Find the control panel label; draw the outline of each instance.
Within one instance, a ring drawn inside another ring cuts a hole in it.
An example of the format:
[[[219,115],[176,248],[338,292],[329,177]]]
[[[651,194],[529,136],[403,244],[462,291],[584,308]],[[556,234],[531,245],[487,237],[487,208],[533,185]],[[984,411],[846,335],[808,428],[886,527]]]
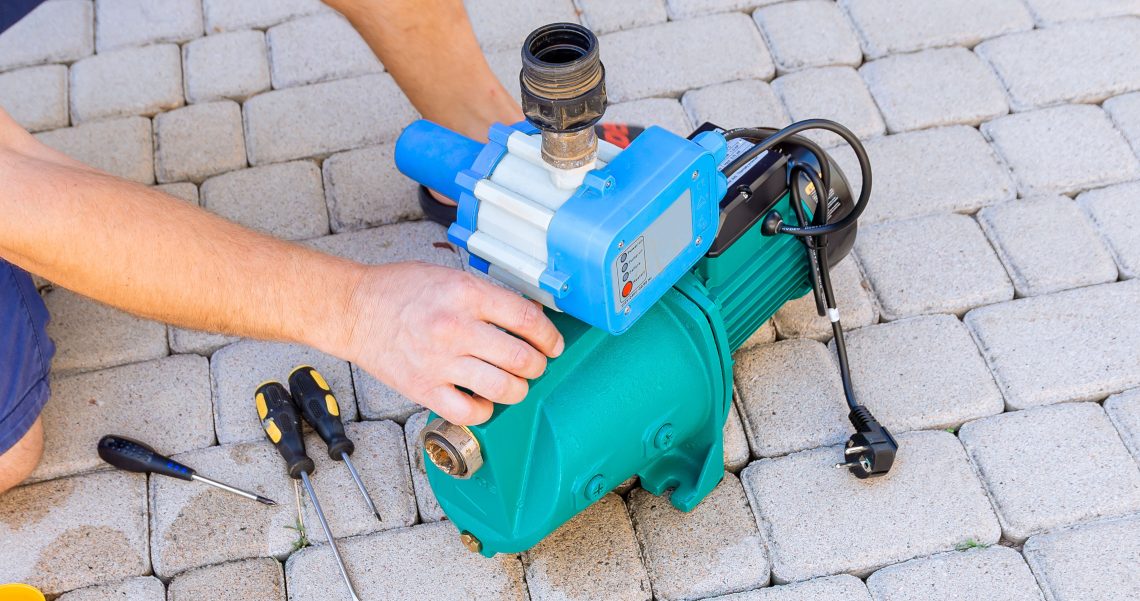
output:
[[[613,280],[616,293],[616,305],[619,309],[623,307],[643,289],[649,280],[646,258],[646,250],[645,237],[643,234],[620,250],[613,263]]]

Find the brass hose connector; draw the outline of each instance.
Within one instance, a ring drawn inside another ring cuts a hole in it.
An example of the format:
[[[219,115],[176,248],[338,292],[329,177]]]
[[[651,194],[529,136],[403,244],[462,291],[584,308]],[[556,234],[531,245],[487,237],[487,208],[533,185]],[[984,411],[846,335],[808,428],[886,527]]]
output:
[[[437,417],[425,426],[420,435],[420,441],[430,461],[443,472],[458,479],[465,479],[470,477],[484,464],[479,443],[470,430],[463,426],[459,426]]]

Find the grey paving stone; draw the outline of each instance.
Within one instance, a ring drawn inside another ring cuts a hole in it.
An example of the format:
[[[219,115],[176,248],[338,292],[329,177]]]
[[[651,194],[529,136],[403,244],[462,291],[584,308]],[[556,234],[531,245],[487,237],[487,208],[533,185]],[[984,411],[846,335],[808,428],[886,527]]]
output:
[[[388,74],[376,74],[355,78],[260,94],[244,103],[247,152],[251,164],[256,165],[332,153],[394,140],[405,125],[418,115]]]
[[[360,492],[343,461],[331,459],[322,440],[312,431],[306,437],[306,446],[316,465],[317,476],[312,480],[319,499],[338,499],[334,509],[325,512],[335,538],[354,536],[395,528],[410,526],[416,522],[417,511],[402,428],[391,420],[345,423],[346,433],[355,444],[355,451],[351,458],[381,515],[380,520],[368,510]],[[305,502],[305,523],[313,525],[308,537],[315,543],[323,543],[327,540],[320,529],[318,519],[311,503]]]
[[[872,574],[866,583],[875,601],[951,601],[961,599],[964,594],[973,599],[989,599],[1007,601],[1043,601],[1042,593],[1032,573],[1019,553],[1007,547],[996,546],[989,548],[947,553],[910,561],[882,569]]]
[[[922,3],[902,2],[895,0],[840,0],[839,4],[847,12],[862,40],[864,51],[869,58],[879,58],[887,55],[938,47],[961,45],[971,47],[984,39],[1033,28],[1033,19],[1023,3],[1016,0],[928,0]]]
[[[782,583],[843,572],[864,576],[888,564],[948,550],[970,539],[985,545],[997,542],[1001,531],[983,489],[958,441],[947,432],[912,432],[895,436],[901,447],[890,474],[873,480],[859,480],[845,470],[834,469],[834,464],[842,455],[839,446],[810,450],[780,458],[759,460],[744,470],[741,477],[771,556],[773,582]]]
[[[98,52],[102,52],[128,46],[138,46],[159,42],[185,42],[203,35],[202,3],[198,0],[99,0],[96,4],[95,24],[95,39]]]
[[[1112,256],[1088,219],[1071,199],[1057,195],[1013,201],[982,209],[978,214],[978,220],[1010,276],[1018,297],[1033,296],[1078,287],[1116,281],[1117,270]]]
[[[1131,517],[1102,521],[1033,537],[1026,542],[1024,550],[1025,557],[1050,601],[1075,601],[1095,599],[1099,601],[1126,601],[1140,597],[1140,572],[1135,568],[1140,559],[1140,515]]]
[[[941,215],[888,223],[862,228],[855,244],[859,259],[880,303],[882,319],[889,321],[916,315],[934,313],[954,313],[960,315],[974,307],[1009,300],[1013,297],[1013,287],[1002,266],[978,225],[972,218],[960,215]]]
[[[213,33],[254,28],[261,29],[292,18],[323,10],[323,6],[320,0],[245,0],[238,2],[231,0],[203,0],[203,11],[207,33]]]
[[[787,108],[793,122],[813,118],[822,118],[834,120],[845,126],[862,139],[872,138],[884,134],[885,126],[873,99],[856,71],[849,67],[824,67],[800,71],[782,76],[773,81],[772,86]],[[841,143],[841,138],[829,132],[807,131],[803,136],[826,146],[833,146]]]
[[[254,443],[220,446],[174,455],[173,459],[192,467],[203,475],[276,500],[279,505],[269,507],[212,487],[170,478],[151,478],[150,483],[150,551],[155,575],[167,579],[187,570],[240,559],[272,556],[282,559],[289,554],[298,536],[296,531],[297,513],[293,484],[286,472],[284,461],[269,442],[263,439]],[[305,522],[311,535],[320,525]],[[247,408],[255,415],[251,400]]]
[[[766,585],[769,577],[769,565],[765,549],[739,479],[727,472],[720,484],[690,513],[684,513],[672,507],[667,498],[655,496],[642,489],[631,491],[629,512],[646,564],[654,597],[663,601],[686,600],[741,591]]]
[[[751,458],[751,454],[741,418],[735,402],[730,405],[729,414],[726,420],[723,432],[724,455],[725,469],[730,472],[738,472],[745,467]],[[739,396],[734,390],[734,398]]]
[[[178,46],[171,44],[158,44],[144,47],[123,49],[104,53],[81,60],[72,65],[70,75],[70,106],[72,122],[76,124],[86,121],[128,115],[152,115],[184,104],[181,64],[181,53]]]
[[[383,532],[341,541],[340,548],[361,599],[397,599],[409,601],[433,601],[477,599],[492,601],[522,601],[528,598],[522,568],[517,556],[498,556],[488,559],[468,551],[459,541],[459,533],[449,521]],[[317,545],[293,554],[285,565],[290,601],[325,601],[332,595],[342,595],[344,586],[331,553],[325,545]]]
[[[347,422],[357,420],[357,406],[347,362],[300,345],[248,340],[243,340],[218,350],[213,354],[210,365],[213,397],[215,426],[219,442],[223,444],[261,440],[265,437],[253,406],[253,392],[259,384],[270,379],[285,383],[293,368],[302,365],[310,365],[317,369],[329,384],[339,403],[342,419]]]
[[[419,435],[426,423],[429,411],[425,410],[408,417],[404,427],[405,435],[405,442],[407,449],[413,486],[420,520],[424,522],[438,522],[446,518],[431,488],[426,476],[423,452],[419,442]]]
[[[51,317],[46,331],[57,347],[52,366],[53,375],[61,376],[80,371],[87,371],[164,357],[168,354],[165,325],[136,317],[80,296],[65,289],[56,287],[44,299]]]
[[[114,583],[128,577],[146,575],[150,570],[147,542],[147,509],[146,476],[123,472],[103,472],[28,485],[11,490],[0,497],[0,536],[6,543],[0,546],[0,563],[3,567],[4,580],[28,583],[50,595],[88,586]]]
[[[1016,197],[1016,188],[1009,171],[999,160],[990,146],[975,128],[964,126],[953,126],[882,137],[866,142],[865,147],[871,163],[874,182],[871,201],[860,220],[861,224],[950,212],[972,213],[981,207]],[[844,145],[831,151],[851,185],[854,194],[862,188],[861,173],[852,151]]]
[[[1089,215],[1100,234],[1107,243],[1117,264],[1120,276],[1125,279],[1140,277],[1140,238],[1135,235],[1133,226],[1140,218],[1140,183],[1129,183],[1082,193],[1077,200],[1079,206]]]
[[[413,402],[397,392],[362,369],[358,365],[352,364],[352,377],[362,417],[366,419],[389,419],[401,422],[406,421],[411,415],[420,410],[421,406]]]
[[[780,0],[666,0],[669,17],[675,20],[689,18],[711,13],[731,11],[744,11],[775,2]]]
[[[212,599],[256,599],[260,601],[285,601],[285,582],[281,564],[271,558],[258,558],[199,568],[179,575],[171,581],[168,597],[168,601],[196,601]]]
[[[892,133],[924,128],[959,124],[974,125],[1008,113],[1008,101],[1004,90],[991,69],[973,53],[962,47],[921,51],[917,53],[893,56],[868,63],[859,69],[882,113],[888,129]]]
[[[81,162],[119,177],[145,184],[154,184],[153,148],[152,143],[152,125],[149,119],[142,117],[129,117],[125,118],[88,123],[72,127],[35,134],[41,142]]]
[[[724,14],[667,23],[599,36],[602,58],[607,70],[607,88],[610,100],[614,103],[654,96],[677,96],[686,90],[741,79],[771,79],[775,69],[772,60],[754,23],[744,14]],[[710,62],[709,57],[718,57]]]
[[[756,346],[773,342],[776,340],[777,334],[773,321],[769,320],[754,332],[737,350],[740,351],[746,350]]]
[[[392,223],[422,218],[422,213],[416,196],[418,185],[396,169],[394,159],[394,144],[384,144],[377,146],[335,154],[323,162],[322,169],[331,228],[334,233],[353,231]]]
[[[465,0],[464,3],[475,34],[484,50],[496,50],[520,48],[528,34],[536,28],[549,23],[564,22],[578,22],[578,12],[571,0]]]
[[[284,88],[380,72],[384,68],[360,35],[345,18],[336,13],[328,12],[300,18],[273,27],[267,31],[266,40],[269,50],[273,88]]]
[[[107,467],[94,451],[100,438],[107,433],[120,434],[150,442],[163,453],[169,454],[207,447],[214,443],[214,438],[208,362],[197,355],[180,355],[51,380],[52,398],[41,413],[46,441],[43,458],[30,480],[44,480]]]
[[[1135,151],[1140,157],[1140,93],[1131,93],[1111,98],[1103,103],[1103,107],[1108,113],[1118,130],[1122,132]]]
[[[91,0],[59,0],[41,5],[0,35],[0,72],[18,67],[54,62],[71,62],[94,53],[94,25],[93,6]]]
[[[649,601],[652,596],[649,580],[641,559],[630,518],[621,498],[611,492],[578,514],[523,555],[527,584],[532,601],[605,599]]]
[[[959,430],[959,437],[976,467],[994,503],[1005,538],[1017,543],[1024,542],[1031,535],[1101,517],[1115,516],[1140,510],[1140,469],[1130,456],[1102,408],[1094,403],[1066,404],[1012,412],[968,423]]]
[[[1108,398],[1104,404],[1105,411],[1119,433],[1121,438],[1137,461],[1140,461],[1140,389],[1134,389]]]
[[[32,132],[54,129],[67,126],[69,122],[68,111],[67,67],[60,65],[48,65],[17,70],[0,75],[0,107],[24,128]]]
[[[767,588],[763,588],[714,598],[708,601],[872,601],[862,581],[852,576],[844,574]]]
[[[695,129],[680,102],[674,99],[656,98],[638,100],[616,104],[612,104],[606,109],[605,120],[614,122],[635,124],[647,127],[653,125],[659,126],[681,136],[686,137]]]
[[[185,329],[172,326],[168,327],[169,335],[169,344],[173,353],[191,353],[206,356],[212,355],[216,350],[236,342],[241,338],[226,335]]]
[[[844,330],[859,328],[878,322],[879,313],[869,284],[865,282],[853,253],[832,268],[831,275]],[[828,318],[818,315],[813,294],[809,294],[789,302],[776,312],[773,321],[778,335],[782,338],[799,338],[803,337],[826,341],[832,337],[831,323]]]
[[[895,432],[918,429],[941,429],[958,426],[970,420],[1001,413],[1004,407],[1003,397],[967,329],[956,317],[946,315],[918,317],[856,330],[846,336],[853,383],[857,399],[873,411],[880,422]]]
[[[1010,94],[1011,108],[1018,111],[1070,102],[1097,103],[1117,94],[1140,89],[1140,62],[1131,59],[1140,51],[1140,19],[1121,18],[1073,23],[1007,36],[982,43],[976,49],[979,55],[991,63]]]
[[[611,0],[579,0],[577,4],[582,10],[582,23],[598,34],[650,25],[665,22],[667,18],[664,0],[628,0],[618,3]]]
[[[228,98],[240,101],[270,88],[270,76],[268,56],[264,33],[255,30],[219,34],[196,40],[184,45],[182,52],[185,94],[188,101],[194,103]]]
[[[972,331],[1002,392],[1008,409],[1019,409],[1067,401],[1097,400],[1129,388],[1140,386],[1140,363],[1136,362],[1140,325],[1137,320],[1121,319],[1118,313],[1121,307],[1129,307],[1140,301],[1140,280],[1096,286],[1010,302],[974,310],[967,314],[964,322]]]
[[[846,419],[847,410],[836,365],[827,348],[819,342],[803,339],[797,339],[758,346],[735,355],[735,378],[738,392],[737,403],[750,447],[754,455],[761,457],[775,456],[828,444],[839,443],[847,438],[850,426]]]
[[[727,128],[755,126],[782,127],[791,122],[787,112],[769,84],[756,80],[748,79],[709,86],[686,92],[682,98],[682,104],[688,113],[692,122],[697,125],[708,122]]]
[[[199,201],[198,188],[195,184],[187,182],[178,182],[180,183],[163,184],[154,186],[155,189],[167,194],[195,205],[199,205]]]
[[[261,166],[227,173],[210,178],[201,184],[201,201],[204,208],[234,222],[281,238],[296,240],[318,237],[329,233],[328,213],[325,203],[319,167],[313,161],[297,161],[288,163]]]
[[[156,179],[160,182],[190,181],[200,183],[210,176],[246,167],[246,153],[242,129],[241,107],[230,99],[216,102],[193,105],[157,115],[154,120]]]
[[[405,261],[421,261],[456,268],[461,268],[460,257],[446,240],[446,229],[438,224],[426,221],[400,223],[354,232],[328,236],[308,241],[308,245],[319,250],[366,264],[381,264]]]
[[[117,601],[125,599],[132,601],[166,601],[166,588],[160,580],[152,576],[144,576],[127,579],[119,583],[91,587],[75,590],[58,597],[57,601]]]
[[[1072,20],[1086,20],[1129,15],[1140,15],[1140,4],[1133,0],[1109,0],[1092,3],[1081,2],[1080,0],[1027,0],[1028,5],[1038,24],[1043,25],[1049,25]]]
[[[859,66],[863,57],[859,41],[847,19],[836,3],[828,0],[811,0],[803,2],[781,3],[759,9],[752,16],[759,26],[772,53],[778,73],[785,73],[805,68],[835,65]]]

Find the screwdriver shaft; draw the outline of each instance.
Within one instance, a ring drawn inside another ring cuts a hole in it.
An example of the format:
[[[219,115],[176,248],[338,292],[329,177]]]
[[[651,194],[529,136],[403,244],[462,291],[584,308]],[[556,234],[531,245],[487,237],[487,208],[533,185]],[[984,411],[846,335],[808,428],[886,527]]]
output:
[[[352,477],[364,498],[367,506],[371,512],[375,515],[378,520],[382,521],[382,519],[360,476],[347,453],[342,452],[341,456]]]
[[[335,558],[344,581],[351,595],[352,601],[359,601],[359,598],[347,571],[346,567],[316,495],[309,478],[307,472],[302,471],[300,474],[303,485],[307,493],[313,504],[313,507]]]
[[[260,502],[266,505],[276,505],[277,503],[271,499],[232,487],[217,481],[195,474],[191,476],[192,479],[243,497]]]

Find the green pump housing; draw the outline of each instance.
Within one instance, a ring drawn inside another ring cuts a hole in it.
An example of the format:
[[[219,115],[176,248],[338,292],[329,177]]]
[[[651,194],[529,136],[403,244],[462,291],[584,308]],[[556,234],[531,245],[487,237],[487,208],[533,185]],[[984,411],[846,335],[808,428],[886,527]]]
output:
[[[732,353],[785,303],[811,291],[807,256],[801,243],[791,236],[763,236],[757,222],[715,257],[704,256],[664,297],[625,333],[617,337],[560,313],[547,311],[567,342],[563,355],[549,362],[546,373],[532,382],[526,399],[515,405],[497,405],[489,421],[466,429],[476,442],[483,464],[466,479],[446,474],[425,454],[426,473],[440,506],[461,532],[468,547],[487,556],[525,551],[608,492],[636,474],[642,487],[657,496],[671,489],[671,503],[681,511],[691,511],[723,478],[723,428],[733,395]],[[783,215],[792,214],[787,192],[773,206]]]

